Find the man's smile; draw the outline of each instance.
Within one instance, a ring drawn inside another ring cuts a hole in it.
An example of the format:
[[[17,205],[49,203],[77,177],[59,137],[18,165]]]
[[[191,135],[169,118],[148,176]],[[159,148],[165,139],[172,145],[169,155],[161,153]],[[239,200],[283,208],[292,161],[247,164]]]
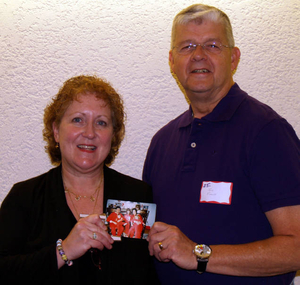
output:
[[[196,69],[191,72],[193,73],[207,73],[211,72],[207,69]]]

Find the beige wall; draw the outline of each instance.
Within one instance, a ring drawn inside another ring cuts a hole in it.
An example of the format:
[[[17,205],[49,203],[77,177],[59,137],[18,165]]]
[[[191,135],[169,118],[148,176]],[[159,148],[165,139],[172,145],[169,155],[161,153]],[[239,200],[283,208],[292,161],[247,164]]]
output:
[[[133,176],[140,178],[144,159],[151,137],[162,126],[188,108],[187,104],[170,73],[168,62],[171,24],[175,14],[196,1],[180,0],[158,1],[132,0],[16,0],[10,1],[0,0],[0,112],[1,116],[0,133],[0,203],[14,183],[47,171],[51,166],[45,153],[42,137],[42,123],[43,109],[65,80],[75,75],[95,73],[109,80],[123,96],[128,116],[126,137],[113,168]],[[241,87],[258,99],[268,104],[291,123],[299,136],[300,132],[300,102],[299,98],[300,80],[300,55],[299,50],[300,4],[299,0],[275,0],[271,1],[259,0],[211,0],[202,3],[213,5],[225,11],[231,17],[236,43],[242,53],[240,64],[235,79]]]

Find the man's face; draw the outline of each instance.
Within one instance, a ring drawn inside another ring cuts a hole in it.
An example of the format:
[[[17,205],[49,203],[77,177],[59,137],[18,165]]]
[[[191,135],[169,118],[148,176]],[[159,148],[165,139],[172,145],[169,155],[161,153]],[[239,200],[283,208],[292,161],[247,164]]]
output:
[[[215,22],[205,20],[201,23],[191,22],[187,24],[177,26],[174,42],[174,47],[169,54],[170,66],[185,90],[191,102],[198,99],[202,98],[215,100],[226,95],[233,83],[232,75],[238,64],[240,54],[238,48],[231,48],[221,47],[221,52],[217,54],[211,53],[205,50],[202,46],[198,46],[193,52],[186,54],[181,54],[176,47],[191,43],[196,44],[202,44],[215,41],[223,45],[228,45],[228,43],[223,25]]]

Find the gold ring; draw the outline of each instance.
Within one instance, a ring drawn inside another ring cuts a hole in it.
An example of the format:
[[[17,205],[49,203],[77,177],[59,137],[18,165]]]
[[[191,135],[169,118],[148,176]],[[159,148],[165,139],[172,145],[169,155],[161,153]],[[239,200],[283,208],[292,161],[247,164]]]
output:
[[[162,243],[160,242],[159,241],[158,245],[161,250],[165,249],[164,248]]]

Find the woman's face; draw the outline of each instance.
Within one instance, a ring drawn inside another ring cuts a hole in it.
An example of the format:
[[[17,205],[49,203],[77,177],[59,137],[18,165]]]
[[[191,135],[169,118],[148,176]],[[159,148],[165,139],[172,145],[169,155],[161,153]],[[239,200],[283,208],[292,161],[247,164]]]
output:
[[[63,116],[59,126],[53,124],[53,128],[55,140],[59,143],[62,159],[62,165],[64,169],[74,173],[89,173],[92,171],[98,171],[99,168],[103,167],[104,161],[109,153],[111,148],[111,143],[113,136],[113,127],[111,115],[111,110],[107,104],[101,99],[97,99],[94,94],[83,94],[78,96],[78,101],[74,100],[68,108]]]

